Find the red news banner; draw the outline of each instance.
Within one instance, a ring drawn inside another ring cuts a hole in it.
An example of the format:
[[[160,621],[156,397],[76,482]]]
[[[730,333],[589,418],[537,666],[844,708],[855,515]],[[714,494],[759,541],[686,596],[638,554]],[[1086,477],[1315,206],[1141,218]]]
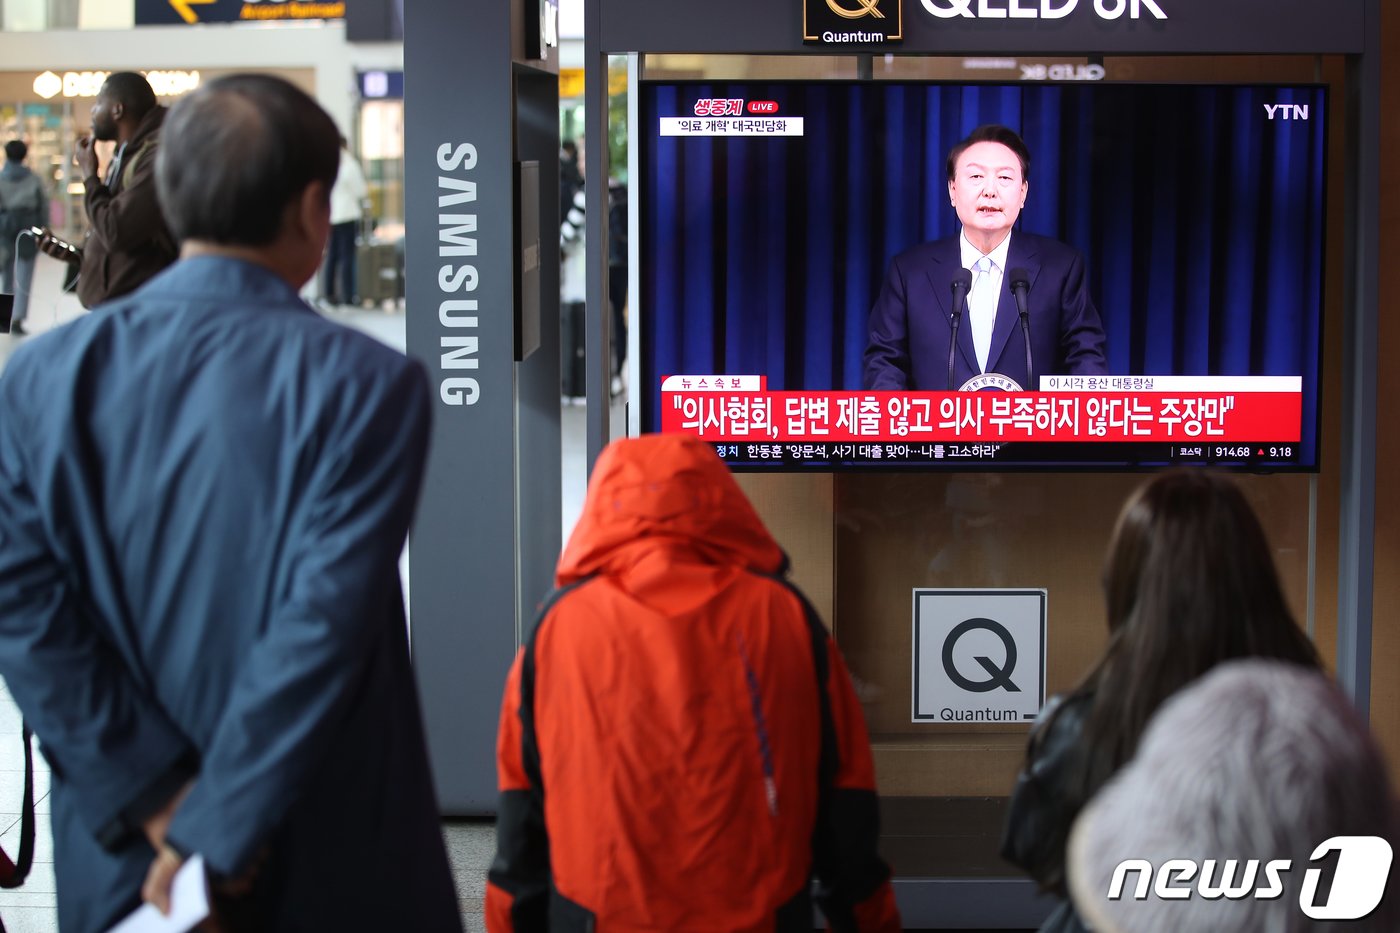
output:
[[[1040,391],[1008,392],[768,391],[763,376],[669,376],[663,380],[661,396],[662,431],[687,433],[709,441],[808,442],[922,440],[954,442],[1067,441],[1106,442],[1241,442],[1301,440],[1301,377],[1135,376],[1042,376]]]

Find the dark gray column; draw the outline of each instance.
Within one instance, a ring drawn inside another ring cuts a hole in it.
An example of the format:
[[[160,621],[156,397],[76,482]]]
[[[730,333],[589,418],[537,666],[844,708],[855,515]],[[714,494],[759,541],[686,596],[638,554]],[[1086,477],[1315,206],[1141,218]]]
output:
[[[557,144],[557,83],[521,62],[521,14],[516,3],[461,3],[456,0],[414,0],[405,20],[407,341],[409,353],[426,364],[435,392],[434,428],[427,476],[410,542],[410,596],[412,644],[439,798],[446,813],[490,813],[495,807],[494,742],[501,692],[523,622],[528,622],[559,547]],[[514,363],[516,237],[513,190],[517,159],[540,161],[542,348],[522,364]],[[526,130],[517,132],[521,112],[531,115]]]
[[[585,111],[586,139],[585,167],[587,272],[586,293],[586,416],[587,468],[590,475],[594,463],[610,438],[611,318],[608,291],[608,180],[610,173],[608,158],[608,86],[607,57],[600,49],[602,0],[585,0]]]
[[[1380,0],[1365,0],[1366,34],[1364,53],[1349,61],[1346,84],[1347,160],[1345,208],[1348,221],[1345,248],[1346,261],[1343,426],[1342,433],[1337,674],[1342,685],[1363,715],[1370,718],[1374,556],[1374,530],[1379,258],[1379,206],[1376,194],[1380,186],[1379,153],[1380,117]]]

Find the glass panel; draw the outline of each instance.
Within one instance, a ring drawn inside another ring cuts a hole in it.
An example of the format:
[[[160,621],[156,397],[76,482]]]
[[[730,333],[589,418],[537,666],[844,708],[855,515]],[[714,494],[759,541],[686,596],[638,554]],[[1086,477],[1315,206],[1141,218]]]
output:
[[[1023,757],[1026,724],[913,722],[913,589],[918,588],[1043,588],[1047,591],[1046,696],[1073,688],[1105,647],[1105,629],[1100,577],[1106,547],[1121,503],[1146,477],[1142,473],[995,473],[926,474],[740,474],[741,484],[793,560],[793,575],[830,626],[850,667],[871,731],[885,823],[884,850],[899,877],[1017,877],[996,853],[1006,800]],[[1237,475],[1266,529],[1287,597],[1300,623],[1317,619],[1317,642],[1325,659],[1333,656],[1335,635],[1337,448],[1341,425],[1342,219],[1341,167],[1344,132],[1344,63],[1339,57],[1055,57],[984,59],[877,56],[868,61],[873,79],[1000,80],[1022,77],[1022,66],[1102,67],[1102,80],[1149,82],[1281,82],[1330,84],[1329,163],[1320,475]],[[644,60],[647,78],[855,77],[857,57],[650,56]]]
[[[1072,690],[1098,657],[1106,640],[1100,576],[1106,546],[1120,505],[1145,476],[1124,474],[968,474],[938,475],[836,475],[835,480],[835,634],[855,679],[871,732],[879,785],[888,813],[899,813],[900,832],[889,853],[901,875],[977,876],[1009,872],[996,855],[1005,797],[1014,783],[1029,729],[1028,724],[913,722],[912,672],[914,665],[912,591],[916,588],[1046,589],[1045,696]],[[1239,481],[1264,521],[1291,606],[1300,620],[1308,615],[1309,476],[1240,476]],[[996,692],[988,694],[988,707],[996,707]]]
[[[740,79],[753,78],[776,79],[798,78],[815,79],[853,79],[858,77],[856,56],[781,56],[670,54],[643,55],[642,79]]]
[[[48,14],[46,0],[4,0],[4,32],[29,31],[42,31],[48,27]]]
[[[403,182],[404,159],[403,150],[403,102],[399,100],[366,101],[361,105],[359,131],[360,156],[365,173],[371,201],[375,235],[383,240],[394,241],[402,239],[404,227]]]

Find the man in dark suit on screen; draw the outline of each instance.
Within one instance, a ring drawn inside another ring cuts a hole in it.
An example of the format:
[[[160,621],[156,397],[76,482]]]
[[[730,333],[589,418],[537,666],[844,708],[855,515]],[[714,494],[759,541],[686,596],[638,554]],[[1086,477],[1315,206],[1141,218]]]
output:
[[[949,195],[963,228],[959,236],[919,245],[894,257],[869,319],[869,336],[864,362],[864,388],[872,390],[951,390],[989,387],[1034,390],[1032,379],[1047,374],[1105,374],[1105,337],[1097,310],[1086,289],[1083,258],[1076,250],[1052,239],[1012,230],[1028,193],[1029,152],[1018,134],[1004,126],[980,126],[951,150],[946,163]],[[1029,337],[1023,331],[1016,290],[1026,305]],[[955,286],[956,279],[963,273],[970,273],[970,287]],[[950,366],[950,342],[956,329],[956,345]],[[1032,373],[1027,372],[1028,342]]]

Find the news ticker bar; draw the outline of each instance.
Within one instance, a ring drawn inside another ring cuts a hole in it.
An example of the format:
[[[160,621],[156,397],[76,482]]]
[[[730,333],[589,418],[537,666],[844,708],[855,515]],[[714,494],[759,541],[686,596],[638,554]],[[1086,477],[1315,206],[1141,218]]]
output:
[[[1229,393],[1252,392],[1302,393],[1301,376],[1117,375],[1047,375],[1039,377],[1039,392],[1163,392],[1186,393]],[[732,391],[759,392],[767,390],[767,378],[761,375],[727,375],[695,374],[664,376],[661,386],[662,392],[697,391]]]
[[[1218,392],[1194,391],[958,392],[772,392],[746,389],[667,391],[663,384],[661,403],[661,430],[684,433],[717,443],[943,443],[1076,442],[1097,444],[1161,442],[1186,445],[1250,445],[1257,437],[1274,438],[1273,446],[1300,441],[1303,397],[1300,392],[1262,391]],[[1098,455],[1080,454],[1076,459],[1099,459]]]
[[[1252,465],[1263,469],[1296,465],[1300,459],[1300,445],[1295,442],[1276,442],[1221,444],[1108,443],[1089,445],[1078,443],[918,443],[807,444],[716,443],[716,453],[729,465],[738,467],[779,468],[867,467],[884,468],[905,466],[965,468],[970,465],[1009,465],[1018,464],[1082,466],[1197,465]]]

